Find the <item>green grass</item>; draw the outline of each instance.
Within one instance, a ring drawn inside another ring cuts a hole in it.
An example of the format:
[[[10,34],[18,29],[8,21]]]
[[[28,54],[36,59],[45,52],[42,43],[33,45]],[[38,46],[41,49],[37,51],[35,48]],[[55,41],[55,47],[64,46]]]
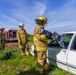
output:
[[[28,41],[29,45],[31,45],[33,44],[33,35],[29,35],[28,33],[28,39],[29,43]]]
[[[35,71],[36,65],[36,57],[29,55],[31,56],[22,56],[18,47],[10,47],[12,48],[7,48],[0,53],[0,75],[40,75]],[[74,75],[72,74],[67,72],[54,66],[50,65],[50,69],[48,71],[44,72],[45,73],[41,75]],[[8,59],[6,57],[6,52],[9,51],[7,52],[12,51],[12,57]]]
[[[35,71],[36,65],[36,61],[37,63],[36,58],[36,57],[29,55],[31,56],[22,56],[19,48],[17,46],[15,47],[9,47],[4,50],[1,51],[0,49],[0,75],[39,75],[41,74],[39,74]],[[50,69],[49,70],[44,72],[45,73],[41,75],[73,75],[73,74],[67,72],[54,66],[50,65]],[[8,60],[6,57],[6,53],[8,52],[12,52],[12,58],[11,56]],[[33,44],[32,40],[33,42],[32,38],[33,37],[29,38],[29,43],[30,45]],[[31,44],[30,42],[31,40]]]

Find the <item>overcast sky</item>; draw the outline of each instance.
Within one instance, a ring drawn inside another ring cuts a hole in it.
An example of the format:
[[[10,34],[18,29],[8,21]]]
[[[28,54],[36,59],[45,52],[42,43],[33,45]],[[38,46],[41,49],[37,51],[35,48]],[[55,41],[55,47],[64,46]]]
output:
[[[47,19],[48,17],[48,23],[46,27],[46,29],[52,32],[56,31],[60,33],[62,32],[69,31],[76,31],[76,0],[0,0],[0,27],[4,27],[6,29],[11,29],[9,28],[18,29],[19,23],[23,23],[25,24],[25,28],[27,32],[27,33],[32,34],[33,34],[34,29],[36,25],[35,21],[34,21],[37,17],[42,16],[46,17]]]

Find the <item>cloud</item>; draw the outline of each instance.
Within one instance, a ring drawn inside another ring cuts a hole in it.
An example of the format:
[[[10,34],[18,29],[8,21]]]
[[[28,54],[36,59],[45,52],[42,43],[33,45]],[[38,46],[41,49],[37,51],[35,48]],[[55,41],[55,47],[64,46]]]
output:
[[[15,25],[18,24],[18,21],[14,18],[4,14],[0,13],[1,17],[0,23],[0,27],[9,28],[16,28]]]
[[[28,0],[25,1],[25,0],[23,1],[20,0],[19,1],[17,0],[16,1],[14,0],[14,1],[10,1],[10,0],[8,0],[8,2],[5,4],[8,5],[8,3],[10,3],[10,7],[6,9],[5,11],[0,14],[3,18],[6,18],[6,21],[7,19],[9,20],[7,22],[10,21],[13,22],[11,23],[12,24],[12,23],[16,23],[16,20],[17,22],[23,22],[26,23],[27,25],[31,23],[31,24],[35,24],[33,23],[34,22],[34,20],[37,17],[44,14],[46,9],[46,5],[45,4],[38,1],[35,2],[33,1],[33,3],[31,5],[29,5],[30,3],[28,2]],[[10,14],[8,14],[8,11]],[[30,0],[29,0],[30,1]],[[46,0],[45,0],[46,1]],[[29,3],[29,4],[28,4]]]
[[[56,32],[55,31],[59,33],[66,32],[76,31],[76,25],[70,25],[72,24],[68,25],[67,24],[65,25],[54,26],[47,29],[47,28],[45,29],[52,32]]]
[[[55,10],[49,13],[50,18],[54,19],[58,18],[56,19],[62,19],[63,20],[71,18],[76,17],[75,15],[76,13],[76,0],[71,0],[71,1],[67,3],[62,7],[60,8],[62,9]]]
[[[48,16],[51,20],[50,22],[49,20],[49,24],[47,28],[48,30],[50,25],[51,25],[50,29],[54,29],[58,31],[59,29],[63,31],[62,29],[66,30],[64,31],[68,30],[73,30],[74,29],[75,30],[74,26],[75,28],[76,26],[75,27],[76,22],[76,0],[68,0],[70,1],[65,4],[63,5],[65,6],[63,6],[59,9],[51,11]],[[68,29],[68,26],[70,26],[70,29]],[[71,28],[72,26],[72,29]]]
[[[25,30],[26,28],[27,32],[32,33],[30,32],[34,33],[33,32],[35,25],[34,19],[41,15],[45,15],[49,20],[48,19],[48,24],[47,29],[52,28],[66,27],[66,26],[74,24],[75,26],[76,16],[76,0],[69,0],[69,2],[68,2],[63,6],[59,9],[57,7],[57,9],[50,12],[50,13],[48,12],[52,9],[51,8],[50,9],[51,5],[48,5],[48,3],[49,1],[52,2],[49,0],[39,0],[35,1],[37,0],[32,0],[33,1],[29,2],[30,0],[22,0],[24,1],[20,0],[16,0],[12,1],[8,0],[5,2],[7,2],[6,6],[10,5],[8,6],[11,6],[6,9],[1,10],[0,15],[1,19],[0,24],[5,26],[6,24],[6,28],[12,27],[12,28],[16,27],[14,28],[18,28],[18,24],[21,22],[25,24]],[[51,18],[51,22],[50,20]],[[11,4],[8,4],[9,3]]]
[[[13,18],[9,16],[2,14],[4,15],[2,15],[4,19],[9,20],[9,22],[15,22],[16,23],[17,22],[16,19]]]
[[[63,28],[67,26],[71,26],[71,24],[65,23],[67,24],[63,23],[65,24],[55,25],[48,27],[46,27],[47,30],[54,29]]]
[[[43,15],[44,14],[46,9],[46,5],[42,3],[38,2],[36,3],[35,4],[34,9],[35,13],[40,14],[38,15]]]

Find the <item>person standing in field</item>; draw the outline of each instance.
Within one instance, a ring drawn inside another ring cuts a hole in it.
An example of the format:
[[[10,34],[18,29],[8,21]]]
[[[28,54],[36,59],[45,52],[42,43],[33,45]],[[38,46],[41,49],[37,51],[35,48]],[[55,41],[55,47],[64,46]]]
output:
[[[24,28],[24,24],[22,23],[19,24],[19,29],[17,31],[17,36],[19,47],[21,51],[21,54],[23,55],[27,54],[25,55],[29,55],[29,47],[28,42],[27,33],[25,29]]]
[[[36,71],[41,74],[42,73],[44,72],[42,71],[48,70],[49,66],[49,63],[48,65],[46,61],[47,51],[47,46],[48,40],[51,35],[47,34],[43,34],[44,27],[47,23],[47,18],[46,18],[42,16],[41,16],[36,19],[35,20],[36,24],[37,24],[34,30],[34,44],[36,51],[37,56],[36,54],[37,58],[37,62]]]
[[[3,34],[4,28],[2,28],[4,27],[0,28],[0,49],[4,49],[5,47],[5,43],[6,41],[4,33]]]

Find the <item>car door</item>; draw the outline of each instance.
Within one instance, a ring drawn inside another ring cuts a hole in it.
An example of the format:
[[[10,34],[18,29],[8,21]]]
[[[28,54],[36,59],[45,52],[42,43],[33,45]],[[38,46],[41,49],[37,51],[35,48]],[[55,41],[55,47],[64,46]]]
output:
[[[52,43],[50,43],[50,48],[48,48],[48,58],[52,59],[51,60],[47,60],[52,64],[55,65],[63,69],[68,71],[67,58],[68,53],[68,49],[71,38],[73,34],[68,33],[70,34],[66,33],[61,35],[62,37],[61,36],[61,41],[64,43],[65,47],[63,48],[62,49],[59,45],[58,47],[55,41]],[[59,40],[59,44],[60,46],[60,42]],[[58,41],[57,40],[57,42],[58,42]]]
[[[67,60],[67,56],[68,52],[67,48],[62,48],[59,53],[58,53],[56,57],[57,59],[57,66],[67,71],[68,71]]]
[[[69,72],[71,72],[75,74],[76,74],[76,35],[75,33],[73,40],[69,49],[68,55],[67,59],[68,57],[67,61]]]
[[[48,52],[47,56],[48,54],[47,58],[48,56],[47,62],[51,63],[53,65],[57,66],[58,61],[57,58],[58,53],[60,52],[62,48],[60,47],[57,41],[51,41],[48,45]]]
[[[59,67],[67,71],[69,71],[67,63],[68,57],[69,48],[73,35],[73,33],[66,33],[62,34],[62,42],[64,43],[65,47],[61,49],[61,51],[57,54],[57,58],[58,64],[57,62],[58,67]]]

